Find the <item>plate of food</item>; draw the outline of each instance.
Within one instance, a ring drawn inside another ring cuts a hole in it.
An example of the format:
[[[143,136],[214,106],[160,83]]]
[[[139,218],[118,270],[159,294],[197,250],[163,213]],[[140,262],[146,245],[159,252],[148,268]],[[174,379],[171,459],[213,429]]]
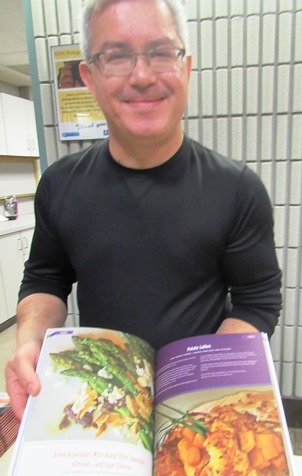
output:
[[[141,445],[151,452],[152,446],[153,414],[152,410],[153,398],[153,371],[152,354],[149,348],[142,346],[141,341],[127,334],[109,331],[89,334],[81,330],[60,338],[60,347],[53,348],[50,339],[47,352],[40,373],[42,390],[32,406],[31,424],[27,434],[29,440],[42,439],[46,440],[55,435],[56,438],[68,440],[93,438],[128,442]],[[41,436],[41,422],[43,422],[44,432]]]
[[[191,406],[187,411],[177,408],[177,398],[172,402],[160,404],[156,411],[161,416],[161,423],[157,430],[157,440],[155,452],[155,476],[285,476],[289,474],[280,421],[273,393],[270,389],[260,390],[249,389],[241,390]]]

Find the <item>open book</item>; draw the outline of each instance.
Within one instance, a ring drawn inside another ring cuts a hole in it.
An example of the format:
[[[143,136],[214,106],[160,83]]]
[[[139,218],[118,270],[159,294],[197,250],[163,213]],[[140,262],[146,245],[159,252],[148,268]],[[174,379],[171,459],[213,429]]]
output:
[[[82,328],[62,328],[47,330],[38,365],[38,372],[42,385],[42,392],[36,397],[30,397],[25,411],[10,468],[9,476],[63,476],[67,475],[138,476],[276,476],[294,475],[292,452],[268,340],[265,334],[210,335],[187,338],[168,344],[155,354],[148,344],[135,336],[111,330]]]

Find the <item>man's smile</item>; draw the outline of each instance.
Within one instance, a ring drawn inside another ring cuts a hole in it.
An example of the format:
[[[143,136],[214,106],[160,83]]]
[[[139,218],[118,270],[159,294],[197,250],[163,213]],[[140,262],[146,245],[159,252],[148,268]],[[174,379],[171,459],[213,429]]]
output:
[[[167,99],[168,95],[166,94],[159,94],[155,95],[132,95],[126,96],[122,98],[122,102],[132,107],[137,108],[153,108],[161,104]]]

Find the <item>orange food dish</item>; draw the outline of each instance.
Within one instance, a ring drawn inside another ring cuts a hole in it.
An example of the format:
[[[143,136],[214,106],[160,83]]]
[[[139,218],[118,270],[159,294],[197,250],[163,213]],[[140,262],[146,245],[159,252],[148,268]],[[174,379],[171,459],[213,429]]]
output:
[[[155,460],[155,476],[285,476],[290,474],[288,468],[284,448],[280,424],[272,392],[259,392],[255,393],[241,392],[238,394],[226,397],[217,401],[202,405],[187,413],[189,423],[192,419],[202,422],[207,429],[204,435],[186,426],[182,423],[178,425],[173,424],[161,440],[156,449]]]

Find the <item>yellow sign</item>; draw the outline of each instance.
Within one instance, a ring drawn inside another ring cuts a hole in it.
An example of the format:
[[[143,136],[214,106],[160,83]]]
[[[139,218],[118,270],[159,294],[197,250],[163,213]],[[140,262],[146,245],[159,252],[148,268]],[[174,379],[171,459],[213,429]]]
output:
[[[54,60],[57,61],[76,59],[82,58],[82,53],[80,47],[76,45],[72,45],[68,46],[56,47],[54,49]]]
[[[88,91],[76,91],[64,90],[58,91],[58,95],[60,104],[60,122],[82,122],[89,117],[89,120],[99,120],[97,119],[106,120],[96,101],[92,94]]]
[[[107,124],[103,113],[100,109],[98,103],[83,82],[79,73],[79,65],[83,58],[79,45],[66,45],[52,47],[52,59],[58,118],[58,125],[61,140],[72,140],[95,139],[106,138],[108,134]]]

